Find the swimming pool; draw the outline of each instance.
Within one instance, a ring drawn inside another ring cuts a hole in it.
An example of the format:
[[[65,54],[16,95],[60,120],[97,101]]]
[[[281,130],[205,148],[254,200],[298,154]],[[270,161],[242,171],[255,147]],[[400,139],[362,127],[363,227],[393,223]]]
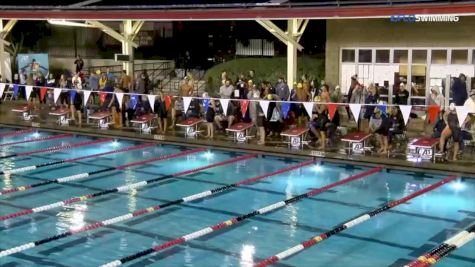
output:
[[[43,239],[38,245],[0,258],[0,264],[6,266],[98,266],[138,252],[232,218],[346,178],[373,170],[371,167],[323,162],[317,163],[305,160],[252,155],[243,153],[154,144],[146,146],[132,141],[74,136],[45,139],[60,134],[27,132],[0,138],[0,156],[5,175],[0,176],[0,187],[4,189],[0,199],[0,251]],[[407,195],[442,179],[447,176],[383,169],[338,186],[309,198],[304,198],[270,213],[262,214],[191,241],[127,262],[126,266],[249,266],[365,212]],[[294,256],[279,262],[274,266],[402,266],[475,221],[475,181],[467,179],[447,184],[386,212]],[[437,266],[473,266],[475,262],[475,242],[471,242],[441,261]],[[114,222],[107,219],[130,213],[138,216]],[[52,240],[47,238],[60,235],[69,230],[71,235]],[[205,198],[209,193],[195,195],[219,187],[223,188]],[[15,129],[0,129],[0,136]],[[32,170],[24,167],[47,165]],[[160,205],[160,210],[143,209]],[[185,202],[176,201],[191,196]],[[7,174],[12,170],[22,170],[15,173]],[[44,181],[66,178],[55,182]],[[13,154],[21,154],[16,157],[6,157]],[[36,138],[40,141],[25,142]],[[11,214],[17,215],[6,219]]]

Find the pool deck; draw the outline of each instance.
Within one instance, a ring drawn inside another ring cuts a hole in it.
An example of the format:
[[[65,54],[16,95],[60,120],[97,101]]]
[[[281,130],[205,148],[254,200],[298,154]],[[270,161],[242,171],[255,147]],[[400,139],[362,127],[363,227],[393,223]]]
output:
[[[188,139],[184,137],[184,131],[178,128],[174,131],[167,132],[167,136],[161,136],[139,133],[131,128],[113,129],[102,130],[85,124],[81,127],[75,126],[61,126],[56,123],[54,118],[48,115],[48,109],[37,110],[39,116],[30,121],[25,121],[19,118],[18,114],[13,114],[10,109],[14,106],[18,106],[20,102],[7,102],[0,103],[0,125],[11,127],[18,127],[22,128],[33,127],[50,131],[66,133],[74,133],[92,136],[105,136],[160,143],[192,146],[201,147],[210,147],[227,150],[239,151],[293,157],[305,158],[314,157],[327,161],[344,163],[350,161],[359,164],[373,166],[379,166],[383,165],[396,169],[416,171],[422,171],[433,173],[439,173],[460,175],[469,178],[475,178],[475,153],[472,151],[465,151],[462,159],[456,162],[441,162],[433,163],[429,161],[415,162],[408,161],[404,155],[393,155],[389,158],[377,154],[355,155],[346,155],[338,152],[345,147],[341,142],[325,151],[323,156],[317,151],[304,146],[304,149],[290,149],[283,141],[280,137],[271,139],[264,145],[256,145],[254,139],[248,143],[234,143],[231,138],[223,134],[216,134],[213,140],[200,138],[194,139]],[[417,136],[421,131],[408,132],[408,136]],[[408,127],[408,129],[420,128],[418,127]]]

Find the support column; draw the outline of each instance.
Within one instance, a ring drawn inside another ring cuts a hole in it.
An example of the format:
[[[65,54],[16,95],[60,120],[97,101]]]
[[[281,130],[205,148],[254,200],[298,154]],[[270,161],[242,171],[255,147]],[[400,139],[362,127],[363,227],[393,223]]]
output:
[[[124,20],[123,23],[123,40],[121,41],[122,45],[122,53],[128,55],[129,55],[129,61],[127,62],[123,62],[123,68],[127,73],[129,75],[133,78],[134,71],[133,69],[134,53],[133,48],[129,40],[132,41],[131,36],[133,35],[132,22],[131,20]]]
[[[2,81],[0,81],[1,83],[5,78],[6,80],[5,66],[6,62],[5,58],[4,43],[1,39],[0,42],[0,73],[2,76]],[[3,27],[3,21],[4,20],[0,19],[0,33],[3,33],[4,28]],[[0,38],[4,39],[3,38],[3,34],[0,34]]]
[[[297,48],[294,42],[288,41],[287,42],[287,82],[290,88],[293,88],[293,84],[297,79]],[[288,21],[287,34],[289,39],[291,40],[295,40],[295,38],[298,34],[298,23],[297,19],[290,19]]]

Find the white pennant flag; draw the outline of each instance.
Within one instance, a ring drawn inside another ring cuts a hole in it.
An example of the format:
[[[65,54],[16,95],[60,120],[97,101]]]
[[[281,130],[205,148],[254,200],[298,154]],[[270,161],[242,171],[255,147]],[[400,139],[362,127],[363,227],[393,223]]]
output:
[[[153,112],[155,112],[154,107],[155,100],[156,96],[154,95],[147,95],[149,103]]]
[[[349,104],[350,109],[353,115],[356,122],[358,122],[361,109],[361,104]]]
[[[2,98],[4,91],[6,85],[2,83],[0,83],[0,98]]]
[[[62,90],[58,88],[54,88],[54,103],[56,103],[60,95],[61,91]]]
[[[227,116],[227,112],[228,106],[230,100],[228,99],[220,99],[220,102],[224,115]]]
[[[404,124],[407,125],[407,124],[410,114],[412,107],[412,105],[399,105],[400,110],[402,114],[404,120]]]
[[[266,118],[267,119],[268,108],[269,106],[269,101],[261,100],[260,99],[259,103],[263,111]]]
[[[469,112],[469,108],[465,106],[456,106],[457,116],[460,128],[462,125],[466,118]]]
[[[91,93],[91,91],[89,90],[84,90],[83,93],[84,93],[83,104],[85,106],[86,106]]]
[[[464,106],[468,108],[468,112],[471,113],[475,113],[475,101],[470,97],[469,97],[464,104]],[[0,89],[1,91],[1,86]],[[1,92],[0,95],[1,97]]]
[[[306,110],[309,117],[312,118],[312,114],[314,105],[314,102],[302,102],[303,106],[304,104],[305,110]]]
[[[33,87],[31,86],[25,86],[26,100],[28,101],[30,97],[31,93],[33,89]]]
[[[116,98],[119,104],[119,107],[122,108],[122,104],[124,93],[117,92],[119,93],[115,93]]]
[[[192,99],[192,97],[183,97],[184,107],[184,112],[186,113],[188,109]]]

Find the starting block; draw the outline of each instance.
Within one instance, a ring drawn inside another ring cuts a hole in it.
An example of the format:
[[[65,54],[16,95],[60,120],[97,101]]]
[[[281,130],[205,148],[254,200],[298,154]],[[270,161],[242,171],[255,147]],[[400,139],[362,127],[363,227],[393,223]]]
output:
[[[308,128],[299,127],[297,128],[292,128],[285,131],[281,133],[281,136],[285,136],[288,137],[288,146],[292,148],[303,148],[303,145],[307,142],[303,140],[305,136],[309,130]]]
[[[188,118],[190,119],[185,119],[185,120],[181,122],[176,124],[176,126],[183,127],[185,128],[185,138],[189,138],[188,137],[192,138],[196,137],[199,132],[198,129],[198,125],[202,122],[204,122],[205,121],[199,118]]]
[[[234,136],[233,140],[240,143],[245,142],[253,136],[249,136],[248,133],[253,124],[251,123],[240,122],[233,125],[229,128],[224,129],[229,132],[232,132]]]
[[[32,120],[35,115],[32,115],[32,108],[27,105],[16,108],[14,108],[10,111],[21,114],[20,116],[23,120],[28,121]]]
[[[111,125],[115,124],[112,122],[112,113],[110,112],[97,112],[90,115],[89,114],[89,119],[96,120],[97,122],[98,127],[101,129],[108,129],[110,125]]]
[[[415,140],[409,144],[408,145],[409,150],[409,154],[411,157],[429,160],[435,162],[436,156],[444,156],[442,155],[436,155],[435,151],[436,147],[439,142],[439,138],[429,138],[425,137],[427,138],[420,138]]]
[[[69,125],[69,116],[70,110],[68,109],[58,109],[60,110],[51,111],[50,110],[49,115],[57,117],[57,123],[60,125]]]
[[[155,125],[154,127],[154,122],[157,117],[156,114],[145,114],[147,115],[143,115],[133,120],[130,122],[138,125],[137,129],[141,132],[149,134],[151,134],[152,130],[157,127]]]
[[[347,142],[348,144],[347,151],[348,149],[348,155],[353,154],[364,154],[366,150],[370,149],[366,146],[367,139],[368,140],[371,135],[370,133],[358,132],[354,132],[356,133],[351,133],[346,135],[341,138],[341,141]]]

